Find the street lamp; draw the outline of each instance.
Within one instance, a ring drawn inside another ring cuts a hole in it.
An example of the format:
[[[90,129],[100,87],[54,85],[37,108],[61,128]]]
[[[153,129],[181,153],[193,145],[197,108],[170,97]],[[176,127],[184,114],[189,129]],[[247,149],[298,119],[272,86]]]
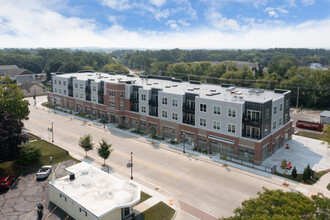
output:
[[[54,141],[54,136],[53,127],[53,123],[51,123],[51,127],[52,137],[52,144]]]
[[[183,153],[185,153],[185,132],[181,133],[183,134]]]
[[[56,100],[54,96],[53,100],[54,108],[54,113],[56,113]]]
[[[133,154],[131,151],[131,180],[133,180]]]

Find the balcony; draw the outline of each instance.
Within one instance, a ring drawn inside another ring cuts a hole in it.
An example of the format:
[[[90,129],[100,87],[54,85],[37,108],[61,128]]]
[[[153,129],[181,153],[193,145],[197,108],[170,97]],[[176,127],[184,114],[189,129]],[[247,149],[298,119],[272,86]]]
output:
[[[191,125],[195,125],[195,121],[196,120],[192,119],[183,118],[183,123]]]
[[[148,104],[152,106],[158,107],[158,101],[156,100],[150,99],[152,100],[149,100]]]
[[[86,86],[85,89],[86,94],[87,93],[91,93],[91,91],[90,87]]]
[[[243,115],[242,122],[243,123],[247,125],[256,126],[260,126],[261,124],[261,119],[257,122],[258,121],[254,121],[247,117],[244,117]]]
[[[150,117],[151,116],[158,117],[158,111],[156,112],[149,112]]]
[[[98,95],[104,95],[104,91],[102,90],[98,90]]]
[[[130,97],[130,101],[132,101],[138,103],[139,101],[138,96],[134,96],[133,93]]]
[[[195,114],[195,108],[190,107],[192,106],[183,105],[183,109],[182,107],[183,112],[185,112],[191,114]]]
[[[133,106],[129,109],[134,112],[139,112],[139,108],[134,106]]]
[[[73,85],[68,85],[68,89],[71,90],[73,90]]]

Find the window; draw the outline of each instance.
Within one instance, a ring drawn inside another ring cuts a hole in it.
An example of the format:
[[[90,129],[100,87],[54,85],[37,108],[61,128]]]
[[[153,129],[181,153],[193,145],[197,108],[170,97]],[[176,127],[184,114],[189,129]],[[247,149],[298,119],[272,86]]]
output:
[[[178,114],[176,113],[172,113],[172,119],[174,120],[178,120]]]
[[[144,101],[146,100],[146,95],[145,94],[141,94],[141,100]]]
[[[80,207],[79,208],[80,213],[81,211],[86,217],[87,215],[87,211],[83,209]]]
[[[178,100],[176,99],[172,99],[172,106],[177,107],[178,105]]]
[[[63,81],[63,86],[66,86],[66,81]]]
[[[115,102],[111,101],[110,102],[110,108],[115,108]]]
[[[60,95],[62,92],[62,90],[60,88],[59,91]]]
[[[202,112],[206,112],[206,104],[200,104],[200,111]]]
[[[274,114],[278,113],[277,112],[277,106],[274,106]]]
[[[235,133],[236,126],[233,124],[228,124],[227,128],[228,126],[228,132],[231,133]]]
[[[92,101],[96,102],[96,96],[93,96],[92,99]]]
[[[66,95],[66,90],[63,90],[63,94]]]
[[[273,124],[273,129],[276,129],[276,121],[274,121]]]
[[[167,105],[167,98],[165,97],[162,98],[162,103],[163,105]]]
[[[123,98],[124,96],[124,92],[122,91],[120,91],[120,98]]]
[[[214,114],[216,114],[220,115],[220,106],[213,106],[214,110]]]
[[[80,94],[80,98],[83,98],[83,94]]]
[[[283,109],[283,104],[281,102],[280,107],[280,111],[284,110]]]
[[[94,91],[96,91],[96,86],[93,86],[92,89]]]
[[[57,84],[57,80],[54,79],[54,84]]]
[[[279,118],[278,122],[279,126],[282,125],[283,120],[281,119],[283,118]]]
[[[62,194],[60,194],[60,198],[62,198],[66,201],[67,201],[67,197]]]
[[[202,118],[200,118],[200,126],[204,126],[205,128],[206,124],[206,119]]]
[[[124,109],[124,102],[122,101],[120,101],[120,108],[121,110]]]
[[[220,130],[220,122],[218,121],[213,121],[213,129]]]
[[[269,125],[266,125],[264,130],[265,134],[268,134],[269,132]]]
[[[80,84],[80,89],[83,89],[83,84]]]
[[[58,84],[61,85],[61,82],[63,82],[59,80]]]
[[[187,100],[187,107],[191,109],[195,109],[195,101],[191,100]]]
[[[75,93],[75,97],[78,97],[78,93]]]
[[[57,93],[57,88],[54,88],[55,93]]]
[[[167,118],[167,111],[163,110],[162,111],[162,116],[163,118]]]
[[[230,108],[228,108],[228,117],[236,117],[236,109]]]
[[[141,111],[142,113],[146,113],[146,106],[141,106]]]
[[[270,114],[270,109],[266,109],[265,113],[265,117],[268,118]]]
[[[78,88],[78,83],[75,83],[75,88]]]
[[[289,100],[286,100],[285,102],[285,106],[286,108],[289,107]]]
[[[285,121],[289,120],[288,119],[288,114],[286,112],[285,117]]]
[[[113,97],[114,95],[115,97],[115,91],[113,90],[109,90],[109,95]]]
[[[248,119],[255,122],[260,122],[260,115],[261,115],[259,111],[249,110],[247,110]]]
[[[255,138],[260,138],[260,128],[256,127],[248,126],[246,128],[246,137]]]

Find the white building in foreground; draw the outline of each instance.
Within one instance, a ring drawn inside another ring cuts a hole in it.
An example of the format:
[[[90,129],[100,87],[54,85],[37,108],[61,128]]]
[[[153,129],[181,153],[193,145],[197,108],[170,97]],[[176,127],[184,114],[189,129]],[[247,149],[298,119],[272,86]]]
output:
[[[99,169],[85,162],[82,162],[65,169],[71,174],[49,182],[49,200],[60,208],[72,217],[76,219],[92,220],[96,219],[107,220],[121,220],[128,219],[132,213],[132,206],[136,204],[140,201],[140,185],[130,180],[122,180]]]

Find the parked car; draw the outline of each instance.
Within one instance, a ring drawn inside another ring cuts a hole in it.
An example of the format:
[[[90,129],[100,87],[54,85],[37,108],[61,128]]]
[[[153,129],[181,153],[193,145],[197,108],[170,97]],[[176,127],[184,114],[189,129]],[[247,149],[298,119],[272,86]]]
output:
[[[38,170],[37,175],[37,179],[46,179],[50,174],[52,170],[52,167],[49,165],[45,165],[47,166],[43,166]]]
[[[15,176],[12,174],[2,177],[0,177],[0,189],[9,189],[14,182],[15,180]]]

